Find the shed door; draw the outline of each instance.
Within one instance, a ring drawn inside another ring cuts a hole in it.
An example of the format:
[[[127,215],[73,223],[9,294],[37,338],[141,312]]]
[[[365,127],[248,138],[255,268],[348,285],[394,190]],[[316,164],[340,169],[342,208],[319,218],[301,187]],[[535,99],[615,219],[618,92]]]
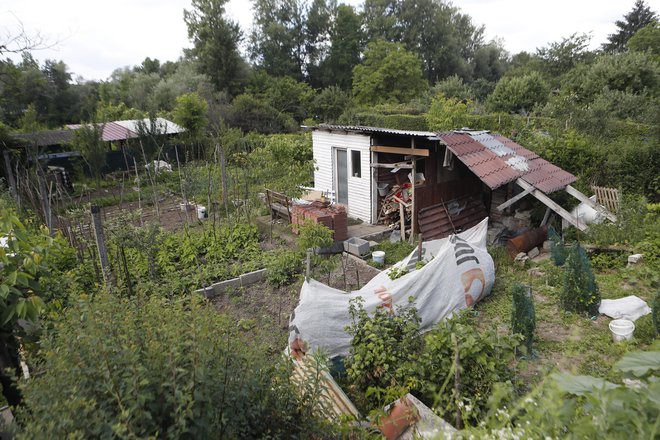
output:
[[[336,174],[337,198],[337,202],[343,204],[348,204],[348,174],[347,151],[340,149],[336,149]]]

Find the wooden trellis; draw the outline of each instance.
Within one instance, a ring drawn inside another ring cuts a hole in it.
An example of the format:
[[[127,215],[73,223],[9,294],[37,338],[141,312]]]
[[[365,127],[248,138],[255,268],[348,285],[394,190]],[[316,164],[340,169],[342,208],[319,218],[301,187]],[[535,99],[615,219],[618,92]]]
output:
[[[596,202],[606,207],[609,211],[614,213],[618,213],[620,206],[620,194],[617,188],[612,188],[602,187],[596,186],[590,187],[596,196]]]

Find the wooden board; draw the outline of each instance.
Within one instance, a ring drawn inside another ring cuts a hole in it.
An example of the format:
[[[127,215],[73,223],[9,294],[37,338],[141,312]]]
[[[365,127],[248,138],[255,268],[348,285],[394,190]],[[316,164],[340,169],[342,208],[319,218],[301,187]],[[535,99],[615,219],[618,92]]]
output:
[[[382,146],[371,146],[370,148],[372,152],[377,152],[386,153],[407,155],[427,157],[430,155],[430,151],[427,149],[422,149],[402,147]]]

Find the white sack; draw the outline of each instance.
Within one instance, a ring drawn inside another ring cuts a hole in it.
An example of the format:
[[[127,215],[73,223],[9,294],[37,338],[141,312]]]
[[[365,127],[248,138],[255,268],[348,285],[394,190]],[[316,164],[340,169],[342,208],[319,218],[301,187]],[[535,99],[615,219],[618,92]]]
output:
[[[442,239],[423,243],[422,254],[427,264],[416,271],[417,250],[396,265],[409,268],[410,273],[395,280],[389,278],[386,271],[381,272],[360,290],[348,293],[327,286],[315,280],[303,283],[299,303],[291,317],[289,328],[289,345],[293,350],[303,347],[306,352],[321,348],[331,357],[348,355],[351,338],[344,328],[352,323],[348,312],[350,300],[357,297],[364,298],[363,306],[370,314],[380,307],[394,309],[398,306],[407,306],[412,295],[421,320],[421,331],[428,331],[444,318],[477,302],[490,293],[495,278],[493,261],[486,248],[488,218],[476,226],[459,234]]]
[[[614,300],[603,299],[599,307],[599,313],[606,315],[614,319],[626,319],[634,321],[643,316],[651,313],[651,309],[643,299],[633,295]]]

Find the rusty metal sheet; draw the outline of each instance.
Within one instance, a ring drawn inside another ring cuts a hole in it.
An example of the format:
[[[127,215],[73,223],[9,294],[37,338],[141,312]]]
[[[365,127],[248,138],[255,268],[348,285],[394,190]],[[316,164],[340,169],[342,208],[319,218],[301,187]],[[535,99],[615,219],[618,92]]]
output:
[[[487,185],[492,189],[496,189],[520,177],[524,180],[545,193],[550,193],[563,188],[576,180],[575,176],[541,158],[535,153],[528,150],[511,140],[499,135],[492,135],[487,132],[471,132],[463,131],[450,133],[438,133],[438,137],[456,156],[463,163]]]
[[[483,197],[481,195],[458,198],[450,201],[425,208],[419,211],[418,219],[419,229],[422,234],[423,241],[443,238],[455,232],[459,232],[468,229],[477,224],[487,216],[487,212],[484,204]]]

